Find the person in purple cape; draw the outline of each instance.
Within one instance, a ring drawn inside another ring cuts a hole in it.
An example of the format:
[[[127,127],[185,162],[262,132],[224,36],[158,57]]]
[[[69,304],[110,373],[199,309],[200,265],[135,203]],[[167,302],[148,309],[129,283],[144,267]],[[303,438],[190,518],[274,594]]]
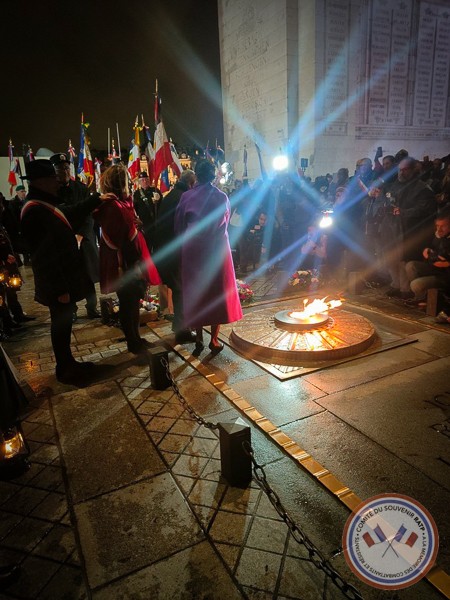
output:
[[[197,335],[195,353],[199,354],[203,350],[202,327],[211,326],[211,339],[209,348],[214,355],[223,350],[223,345],[218,338],[220,324],[230,323],[241,319],[243,315],[240,303],[227,230],[230,217],[230,204],[226,194],[213,185],[215,177],[215,166],[207,160],[200,160],[194,168],[198,183],[194,188],[183,193],[175,215],[175,231],[181,238],[181,265],[184,314],[184,326],[196,329]]]

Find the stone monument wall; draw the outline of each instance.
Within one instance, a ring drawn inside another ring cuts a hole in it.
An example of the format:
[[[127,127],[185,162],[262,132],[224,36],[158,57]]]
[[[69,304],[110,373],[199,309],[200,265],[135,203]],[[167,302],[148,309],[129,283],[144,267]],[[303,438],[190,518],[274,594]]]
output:
[[[377,146],[382,146],[384,154],[394,154],[402,147],[418,158],[428,155],[432,158],[447,155],[450,151],[450,3],[445,0],[255,0],[219,0],[219,17],[226,157],[234,164],[236,177],[243,173],[243,148],[247,146],[249,179],[260,177],[260,170],[255,141],[260,146],[265,169],[269,171],[273,156],[281,150],[289,150],[296,164],[302,156],[309,159],[308,175],[314,176],[346,166],[352,174],[357,159],[364,156],[374,157]]]

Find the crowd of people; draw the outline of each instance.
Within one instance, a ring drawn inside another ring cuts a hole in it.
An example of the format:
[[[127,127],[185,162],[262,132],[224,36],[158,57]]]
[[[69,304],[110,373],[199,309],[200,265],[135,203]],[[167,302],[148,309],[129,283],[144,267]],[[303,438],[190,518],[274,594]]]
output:
[[[93,377],[97,368],[93,363],[77,361],[72,354],[71,343],[72,326],[77,319],[78,304],[85,299],[87,319],[101,318],[95,284],[99,281],[101,293],[118,297],[120,325],[124,334],[128,351],[136,355],[145,354],[151,345],[140,333],[140,303],[149,286],[159,286],[160,292],[172,306],[172,326],[176,343],[194,343],[197,355],[204,351],[202,327],[211,326],[210,352],[214,355],[224,348],[218,337],[220,325],[240,319],[242,315],[227,229],[231,209],[227,195],[211,184],[216,177],[214,164],[204,159],[197,161],[195,171],[185,169],[173,188],[164,198],[159,190],[151,185],[147,172],[140,172],[137,190],[131,191],[128,171],[124,164],[112,165],[105,169],[100,179],[100,191],[91,193],[85,185],[70,178],[70,157],[63,152],[49,158],[26,162],[26,175],[22,178],[28,182],[28,194],[20,198],[18,231],[7,230],[8,216],[15,209],[16,199],[0,203],[3,209],[0,245],[1,272],[12,265],[17,271],[21,253],[33,270],[36,302],[48,307],[50,315],[50,329],[57,379],[64,383],[82,385]],[[3,341],[12,334],[11,327],[31,318],[23,313],[14,290],[8,286],[2,300],[1,329]],[[21,240],[14,249],[11,239]]]
[[[442,159],[418,161],[402,149],[394,156],[383,156],[380,147],[373,161],[365,156],[358,160],[352,177],[347,168],[340,168],[335,175],[328,174],[318,177],[313,181],[302,174],[279,175],[270,181],[257,181],[251,187],[240,181],[229,192],[233,211],[230,224],[230,237],[235,253],[238,272],[245,274],[249,263],[266,262],[266,268],[274,268],[279,265],[290,273],[299,268],[320,268],[329,280],[345,281],[349,272],[357,272],[368,287],[386,287],[386,295],[416,306],[424,303],[427,288],[438,287],[448,292],[450,287],[449,259],[450,179],[450,155]],[[331,225],[326,229],[320,227],[325,215]],[[437,245],[437,257],[427,250]],[[425,264],[428,279],[423,281]]]
[[[428,288],[437,288],[450,292],[450,158],[418,161],[402,149],[394,156],[382,156],[381,147],[373,160],[365,157],[358,160],[352,177],[346,167],[311,181],[302,173],[276,175],[273,179],[235,181],[232,189],[219,189],[214,163],[199,158],[194,171],[186,169],[166,196],[151,182],[146,171],[140,173],[136,189],[132,193],[127,170],[124,164],[110,165],[100,177],[100,191],[93,193],[83,184],[70,178],[70,158],[66,153],[55,154],[48,160],[37,160],[26,163],[27,196],[23,185],[17,186],[14,199],[0,201],[0,272],[18,272],[22,262],[33,269],[36,301],[50,308],[51,338],[56,360],[56,376],[60,381],[79,384],[95,371],[94,364],[75,361],[70,348],[72,325],[78,318],[78,304],[85,300],[86,318],[100,319],[95,283],[100,282],[101,293],[118,296],[120,321],[130,353],[145,354],[149,345],[139,331],[139,307],[149,285],[158,286],[162,305],[170,315],[176,343],[195,343],[194,353],[198,355],[204,350],[202,330],[209,325],[211,333],[209,348],[214,355],[224,348],[219,338],[220,324],[238,321],[242,316],[235,276],[247,275],[248,269],[320,269],[327,279],[345,282],[348,272],[358,272],[367,286],[387,286],[386,295],[416,306],[424,301]],[[23,321],[34,319],[23,312],[15,290],[5,285],[0,304],[0,335],[5,341]],[[322,230],[319,221],[326,216],[332,227]]]

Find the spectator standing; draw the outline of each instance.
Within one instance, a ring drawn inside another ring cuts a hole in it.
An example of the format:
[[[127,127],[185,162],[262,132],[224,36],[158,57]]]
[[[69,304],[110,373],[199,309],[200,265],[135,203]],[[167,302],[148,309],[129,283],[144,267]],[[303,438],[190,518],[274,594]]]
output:
[[[102,293],[108,294],[116,291],[119,301],[119,317],[127,343],[128,351],[137,354],[145,353],[150,344],[140,336],[140,302],[149,284],[156,285],[160,284],[161,280],[151,258],[143,233],[138,229],[136,216],[128,185],[128,173],[123,164],[109,166],[100,177],[100,186],[103,194],[112,195],[114,199],[101,205],[94,214],[101,228],[100,253],[100,284]]]
[[[154,250],[153,257],[157,268],[163,282],[172,292],[172,298],[174,310],[174,315],[172,326],[177,343],[186,343],[194,340],[190,329],[186,329],[183,324],[183,303],[181,279],[181,249],[175,233],[175,214],[182,195],[194,186],[196,179],[194,171],[186,169],[181,174],[171,191],[162,199],[157,218],[154,239]]]
[[[75,235],[73,225],[83,219],[104,200],[108,200],[111,196],[94,194],[74,205],[65,207],[64,212],[58,207],[59,201],[58,193],[60,185],[56,177],[55,169],[50,161],[45,159],[37,159],[26,164],[26,178],[29,183],[29,193],[21,215],[22,231],[30,252],[35,284],[35,301],[49,307],[51,322],[51,340],[56,362],[56,376],[60,382],[80,385],[90,378],[95,366],[91,363],[75,361],[70,348],[72,325],[73,303],[86,297],[87,277]]]
[[[177,208],[175,219],[175,232],[183,236],[181,258],[182,287],[185,327],[195,328],[197,332],[196,352],[200,352],[203,347],[202,336],[202,326],[211,325],[211,339],[209,347],[213,354],[220,352],[224,346],[218,339],[220,324],[233,322],[243,318],[237,287],[227,229],[230,216],[230,204],[227,196],[211,183],[215,177],[215,166],[207,160],[200,160],[195,167],[198,184],[192,189],[184,193]]]
[[[85,271],[88,277],[86,295],[86,314],[89,319],[101,318],[97,308],[97,298],[95,284],[99,281],[98,264],[99,258],[93,216],[89,213],[74,224],[77,242],[80,249]],[[81,182],[70,179],[70,157],[65,152],[51,155],[50,160],[54,167],[57,179],[60,185],[58,196],[60,204],[66,206],[75,206],[85,201],[90,195],[89,189]],[[73,304],[73,321],[77,320],[77,305]]]

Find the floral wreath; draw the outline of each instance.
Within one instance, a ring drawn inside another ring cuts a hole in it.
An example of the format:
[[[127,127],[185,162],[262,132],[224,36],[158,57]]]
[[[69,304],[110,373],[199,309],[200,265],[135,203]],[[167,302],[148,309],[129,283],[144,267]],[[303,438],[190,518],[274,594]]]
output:
[[[290,277],[288,283],[292,286],[299,286],[302,288],[308,288],[312,287],[315,288],[320,287],[322,281],[321,272],[317,269],[311,269],[309,270],[298,270],[293,273]]]

